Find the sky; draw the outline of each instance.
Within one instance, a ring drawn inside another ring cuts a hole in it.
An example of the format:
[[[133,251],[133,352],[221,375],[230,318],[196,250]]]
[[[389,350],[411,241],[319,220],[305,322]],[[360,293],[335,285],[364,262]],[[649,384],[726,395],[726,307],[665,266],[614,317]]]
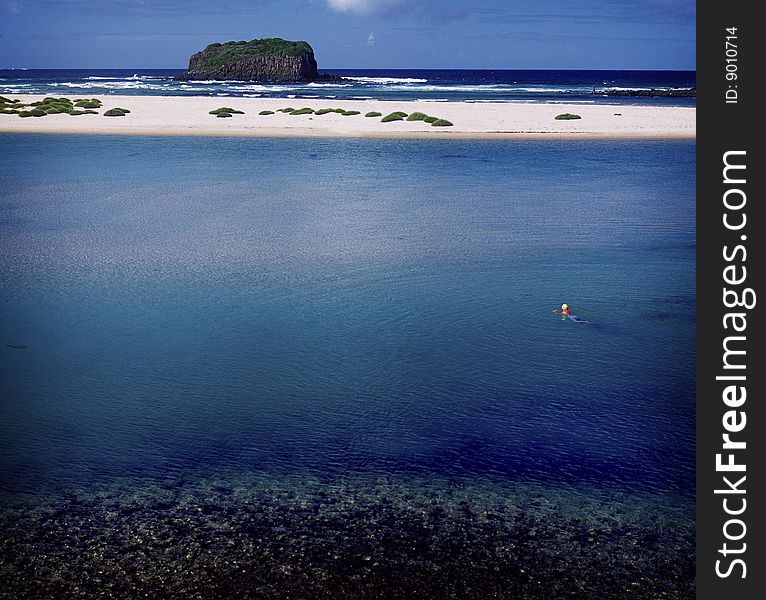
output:
[[[213,0],[0,0],[0,68],[186,68],[189,56],[213,42],[271,37],[308,41],[314,49],[320,70],[361,68],[548,69],[695,69],[695,0]]]

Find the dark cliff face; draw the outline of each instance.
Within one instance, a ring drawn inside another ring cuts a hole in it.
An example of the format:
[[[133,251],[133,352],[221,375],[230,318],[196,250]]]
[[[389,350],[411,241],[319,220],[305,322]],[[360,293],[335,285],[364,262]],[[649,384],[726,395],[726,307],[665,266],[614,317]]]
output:
[[[311,47],[305,42],[300,50],[287,53],[273,53],[256,46],[251,50],[253,42],[261,42],[254,39],[249,45],[242,42],[235,44],[213,44],[201,52],[196,53],[190,58],[188,70],[177,78],[183,80],[231,80],[273,82],[313,81],[319,78],[316,61]]]

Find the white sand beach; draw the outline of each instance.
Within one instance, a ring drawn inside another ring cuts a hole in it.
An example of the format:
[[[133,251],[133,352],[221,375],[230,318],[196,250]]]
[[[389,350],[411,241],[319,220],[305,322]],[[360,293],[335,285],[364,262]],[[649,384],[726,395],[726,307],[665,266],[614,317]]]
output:
[[[0,132],[216,136],[307,137],[462,139],[669,139],[695,138],[697,110],[693,107],[590,104],[477,102],[358,101],[222,97],[118,96],[100,96],[104,106],[97,115],[90,114],[78,116],[62,114],[22,118],[13,114],[0,114]],[[386,114],[396,111],[410,113],[418,111],[453,122],[452,127],[435,127],[422,121],[398,121],[382,123],[380,117],[364,117],[370,110]],[[359,115],[345,116],[337,113],[292,115],[275,111],[286,107],[315,109],[336,108],[361,111]],[[224,106],[245,112],[229,118],[218,118],[208,112]],[[105,117],[102,112],[115,107],[130,109],[130,113],[123,117]],[[13,97],[27,104],[42,99],[42,96],[21,95]],[[576,120],[554,120],[561,113],[574,113],[582,117]],[[258,115],[263,109],[276,112],[270,115]]]

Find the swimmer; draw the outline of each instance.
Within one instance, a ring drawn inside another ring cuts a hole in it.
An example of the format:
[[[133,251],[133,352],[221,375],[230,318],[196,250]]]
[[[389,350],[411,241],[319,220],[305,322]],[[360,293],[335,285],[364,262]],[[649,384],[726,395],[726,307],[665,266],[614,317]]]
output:
[[[565,303],[561,305],[561,310],[556,309],[552,312],[562,315],[565,320],[569,320],[578,323],[588,323],[588,321],[583,319],[576,314],[572,312],[569,308],[568,304]]]

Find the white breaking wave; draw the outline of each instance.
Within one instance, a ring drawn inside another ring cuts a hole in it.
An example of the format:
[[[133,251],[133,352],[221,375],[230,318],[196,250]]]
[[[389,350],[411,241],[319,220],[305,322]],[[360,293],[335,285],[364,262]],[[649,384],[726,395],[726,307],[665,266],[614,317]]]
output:
[[[418,86],[415,88],[418,92],[425,91],[448,92],[495,92],[512,91],[514,88],[502,85],[481,84],[479,85],[428,85]],[[413,91],[413,86],[397,85],[392,85],[387,88],[394,91]]]
[[[309,87],[330,87],[334,88],[341,87],[353,87],[353,84],[328,83],[323,83],[311,82],[306,85]]]
[[[297,88],[290,86],[280,86],[256,84],[241,84],[239,85],[234,85],[226,86],[226,90],[249,92],[276,92],[293,91]]]
[[[142,75],[135,74],[129,77],[107,76],[89,76],[84,79],[91,80],[118,81],[133,81],[156,80],[162,80],[167,78],[160,76],[156,76]]]
[[[166,79],[166,77],[159,76],[155,76],[143,75],[134,74],[133,76],[127,78],[127,79],[132,80],[149,80]]]
[[[58,82],[46,84],[52,87],[63,87],[81,89],[92,89],[96,88],[103,89],[114,89],[118,90],[131,89],[160,90],[166,91],[173,88],[167,84],[152,84],[140,81],[112,81],[114,82],[94,83]]]
[[[344,79],[366,83],[384,84],[407,83],[425,83],[429,80],[418,78],[405,78],[383,77],[370,77],[361,76],[357,77],[341,77]]]
[[[690,87],[682,87],[678,88],[670,87],[653,87],[655,88],[647,87],[620,87],[610,86],[608,87],[599,88],[595,91],[605,92],[603,91],[645,91],[658,90],[662,91],[679,90],[691,90],[695,88]]]
[[[243,82],[236,80],[189,80],[189,83],[201,84],[210,85],[230,83],[238,84]]]

